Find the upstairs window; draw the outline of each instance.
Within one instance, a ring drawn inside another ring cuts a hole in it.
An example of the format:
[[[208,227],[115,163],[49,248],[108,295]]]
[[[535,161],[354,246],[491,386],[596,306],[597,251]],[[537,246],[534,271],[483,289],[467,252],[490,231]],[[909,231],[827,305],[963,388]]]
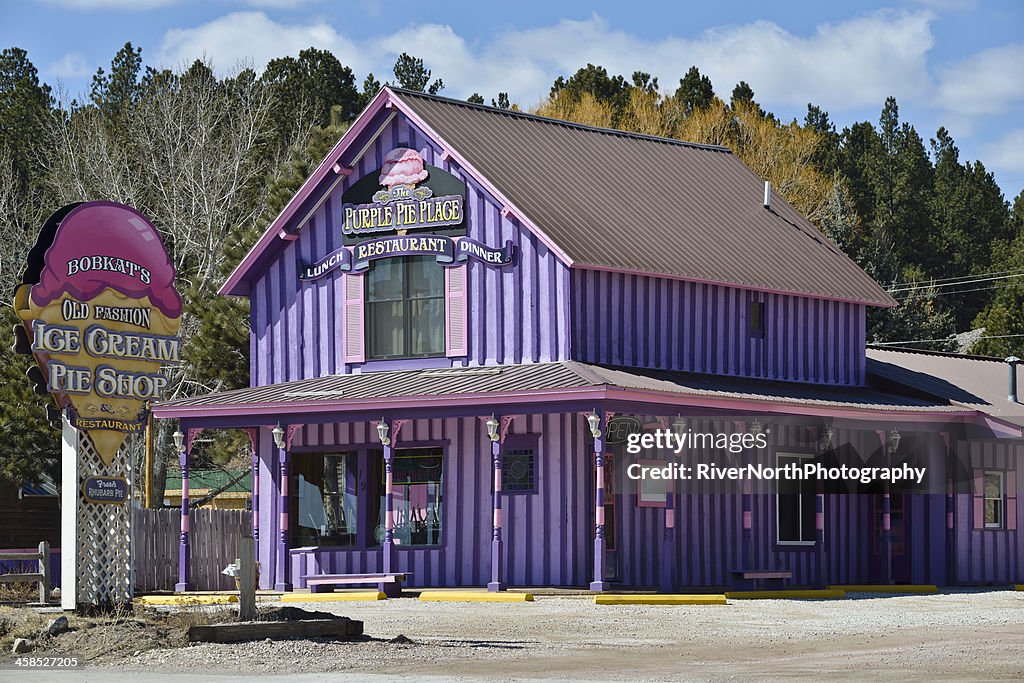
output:
[[[445,313],[444,272],[431,257],[414,256],[378,260],[366,275],[366,304],[367,358],[377,359],[445,356]]]
[[[984,526],[988,529],[1003,529],[1005,517],[1004,513],[1005,499],[1004,473],[1000,471],[985,471],[984,476]]]
[[[764,316],[765,310],[764,303],[759,301],[751,301],[749,304],[749,328],[750,336],[760,338],[764,336],[765,332],[765,321]]]

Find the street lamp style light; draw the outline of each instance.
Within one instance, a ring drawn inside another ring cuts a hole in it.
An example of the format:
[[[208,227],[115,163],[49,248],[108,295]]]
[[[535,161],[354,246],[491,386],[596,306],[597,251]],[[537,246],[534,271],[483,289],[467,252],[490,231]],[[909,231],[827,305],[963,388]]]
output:
[[[279,423],[272,431],[274,442],[278,449],[283,449],[285,446],[285,442],[284,437],[285,433],[283,429]]]
[[[391,441],[388,436],[389,428],[384,417],[382,417],[377,426],[377,430],[380,442],[384,446],[390,445]]]
[[[687,427],[687,420],[679,415],[672,421],[672,428],[674,435],[681,438],[686,433]]]
[[[500,438],[498,428],[499,430],[499,422],[492,413],[491,417],[486,421],[486,425],[488,436],[491,442],[498,442]]]
[[[901,436],[899,432],[895,429],[890,432],[889,437],[890,451],[894,456],[898,448],[901,440]]]
[[[749,432],[756,437],[763,433],[763,428],[760,422],[756,418],[751,425]]]
[[[177,453],[183,453],[185,450],[185,434],[179,430],[176,430],[172,436]]]
[[[820,448],[823,452],[831,446],[834,435],[834,430],[830,427],[826,427],[823,431],[820,438]]]
[[[591,433],[594,439],[597,439],[601,437],[600,418],[595,409],[587,418]]]

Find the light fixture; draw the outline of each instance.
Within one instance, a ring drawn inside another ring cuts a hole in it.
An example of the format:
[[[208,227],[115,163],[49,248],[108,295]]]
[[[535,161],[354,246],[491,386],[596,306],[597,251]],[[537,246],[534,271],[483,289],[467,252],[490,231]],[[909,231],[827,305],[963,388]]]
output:
[[[594,439],[597,439],[601,437],[600,423],[600,419],[595,409],[587,418],[591,433]]]
[[[763,428],[760,422],[755,418],[755,419],[750,426],[749,432],[755,436],[762,434]]]
[[[377,428],[379,439],[382,445],[387,446],[392,442],[388,436],[389,428],[384,417],[382,417],[378,423]]]
[[[830,427],[826,427],[822,432],[819,441],[821,451],[827,450],[831,446],[834,435],[834,430]]]
[[[686,433],[687,427],[687,420],[679,415],[672,421],[672,430],[675,436],[682,437]]]
[[[276,427],[272,431],[274,442],[278,449],[283,449],[285,446],[285,442],[284,437],[285,433],[283,428],[281,426],[279,422]]]
[[[176,430],[172,435],[176,450],[179,453],[183,453],[185,450],[185,434],[179,430]]]
[[[901,440],[901,436],[899,432],[894,428],[889,434],[890,453],[895,454],[898,449]]]
[[[499,442],[499,423],[493,414],[490,417],[486,422],[487,431],[490,441],[495,442]]]

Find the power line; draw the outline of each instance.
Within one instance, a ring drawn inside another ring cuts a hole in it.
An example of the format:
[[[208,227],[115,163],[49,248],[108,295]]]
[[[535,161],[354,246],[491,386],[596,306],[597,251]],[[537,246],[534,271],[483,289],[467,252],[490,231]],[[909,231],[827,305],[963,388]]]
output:
[[[992,276],[1007,274],[1024,272],[1024,270],[1012,269],[1007,270],[986,272],[961,276],[953,276],[942,278],[931,278],[926,281],[933,283],[940,283]],[[896,289],[901,289],[907,287],[920,286],[920,281],[908,282],[894,283],[890,286]]]
[[[1000,288],[1000,285],[991,285],[993,286],[974,288],[965,290],[961,290],[944,292],[938,292],[928,295],[928,298],[961,294],[966,293],[991,290]],[[901,301],[909,299],[914,290],[908,290],[903,297],[893,297]]]
[[[1018,271],[1011,274],[994,277],[982,277],[943,284],[934,284],[934,281],[923,282],[920,284],[899,287],[888,290],[890,294],[921,289],[938,289],[981,282],[996,281],[1024,277],[1024,271]]]

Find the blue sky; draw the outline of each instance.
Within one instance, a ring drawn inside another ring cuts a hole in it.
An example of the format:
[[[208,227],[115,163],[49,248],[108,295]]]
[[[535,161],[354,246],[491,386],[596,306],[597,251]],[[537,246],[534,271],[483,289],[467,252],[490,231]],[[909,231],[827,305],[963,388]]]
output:
[[[261,69],[268,59],[313,46],[330,49],[355,71],[359,83],[369,70],[385,81],[397,54],[406,51],[420,57],[446,82],[445,95],[464,98],[476,90],[489,99],[502,89],[524,108],[539,102],[556,76],[569,74],[590,61],[627,76],[638,68],[658,76],[663,89],[673,89],[692,63],[711,78],[718,94],[727,97],[736,81],[747,80],[761,105],[783,118],[802,118],[810,101],[826,109],[839,127],[861,120],[877,121],[885,96],[897,96],[902,119],[912,122],[926,142],[942,124],[952,132],[964,159],[982,159],[1010,199],[1024,187],[1024,4],[1018,0],[891,0],[887,2],[801,1],[770,3],[707,1],[586,3],[522,0],[517,3],[359,0],[0,0],[0,47],[24,47],[47,83],[61,84],[71,98],[85,90],[96,67],[105,66],[125,40],[142,47],[145,63],[174,68],[204,55],[223,74],[245,63]]]

